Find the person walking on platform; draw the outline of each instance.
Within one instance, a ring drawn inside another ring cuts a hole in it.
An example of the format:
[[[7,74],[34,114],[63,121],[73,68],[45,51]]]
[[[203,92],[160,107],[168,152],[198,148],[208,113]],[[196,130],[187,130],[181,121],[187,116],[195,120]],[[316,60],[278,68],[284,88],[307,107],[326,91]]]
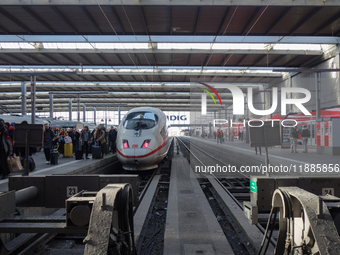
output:
[[[7,163],[7,158],[8,156],[12,156],[12,145],[11,143],[9,134],[7,129],[5,125],[4,124],[4,120],[0,118],[0,168],[2,176],[2,180],[3,179],[7,178],[9,171]]]
[[[112,126],[108,136],[110,143],[110,148],[113,154],[116,153],[116,141],[117,133],[116,129]]]
[[[83,152],[85,152],[86,159],[89,159],[88,154],[88,150],[91,139],[91,134],[89,130],[88,126],[85,126],[81,133],[80,138],[79,140],[82,146],[83,150]]]
[[[290,143],[291,153],[298,153],[297,150],[297,145],[298,133],[297,126],[293,127],[292,126],[290,133]]]
[[[259,149],[259,153],[261,156],[261,147],[255,147],[255,151],[256,155],[258,154],[257,151],[257,149]]]
[[[102,158],[104,155],[104,147],[106,142],[105,137],[105,132],[101,127],[99,124],[97,127],[97,129],[94,133],[93,138],[94,142],[101,146]]]
[[[222,144],[222,139],[221,141],[222,137],[222,133],[219,128],[216,133],[217,140],[217,144],[220,143]]]
[[[46,122],[45,127],[43,139],[44,144],[43,145],[45,157],[46,161],[45,164],[50,164],[50,152],[52,148],[53,142],[55,141],[56,137],[56,136],[52,130],[50,128],[49,124],[47,123]]]
[[[302,129],[301,136],[303,141],[304,149],[303,153],[307,153],[308,151],[307,147],[308,139],[309,137],[310,139],[310,131],[307,126],[308,125],[304,125]]]

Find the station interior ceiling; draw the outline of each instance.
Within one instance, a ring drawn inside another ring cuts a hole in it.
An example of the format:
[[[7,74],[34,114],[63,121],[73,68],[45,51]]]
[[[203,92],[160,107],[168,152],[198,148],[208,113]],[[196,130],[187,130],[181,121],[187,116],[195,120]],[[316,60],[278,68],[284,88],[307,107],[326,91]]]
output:
[[[227,4],[223,1],[177,1],[59,1],[49,1],[35,0],[31,6],[28,1],[5,1],[0,7],[0,111],[7,113],[21,113],[22,83],[26,84],[27,107],[30,112],[30,78],[36,76],[36,113],[49,111],[49,94],[53,92],[54,111],[68,111],[70,97],[75,111],[78,96],[80,104],[95,105],[99,111],[110,105],[126,110],[140,106],[152,106],[168,111],[190,111],[190,96],[199,98],[199,93],[191,93],[198,83],[226,83],[241,86],[253,86],[255,91],[260,91],[276,81],[282,80],[287,72],[275,72],[275,68],[288,70],[300,68],[311,69],[338,53],[338,42],[340,34],[340,3],[336,1],[310,1],[309,6],[300,0],[294,2],[278,0],[233,1]],[[216,88],[222,99],[231,99],[231,92],[222,88]],[[214,102],[209,102],[208,107],[212,106]]]

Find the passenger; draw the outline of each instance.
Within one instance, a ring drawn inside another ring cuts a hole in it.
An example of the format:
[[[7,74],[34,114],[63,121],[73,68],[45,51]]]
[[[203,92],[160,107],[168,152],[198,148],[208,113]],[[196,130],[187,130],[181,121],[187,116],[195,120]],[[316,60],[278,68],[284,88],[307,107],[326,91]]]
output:
[[[10,138],[10,140],[13,147],[14,132],[14,126],[11,126],[9,122],[7,122],[4,124],[8,131]]]
[[[91,134],[89,130],[88,126],[85,126],[81,133],[80,138],[79,140],[82,146],[83,150],[83,152],[85,152],[86,159],[89,159],[88,155],[88,151],[89,145],[91,141]]]
[[[51,130],[49,125],[47,122],[45,125],[44,135],[43,138],[44,142],[43,149],[44,147],[45,160],[46,158],[45,164],[50,164],[50,152],[53,146],[53,142],[55,141],[56,137],[56,136],[52,130]]]
[[[105,131],[100,127],[102,126],[98,125],[96,130],[93,135],[93,141],[97,143],[101,146],[102,158],[104,155],[104,150],[105,146],[104,148],[106,142],[105,137]]]
[[[261,147],[255,147],[255,152],[257,156],[257,148],[259,148],[259,153],[261,156]]]
[[[60,154],[64,154],[64,146],[65,142],[64,140],[65,136],[68,136],[67,132],[65,132],[64,128],[61,128],[59,133],[57,137],[59,143],[58,150]]]
[[[298,153],[297,149],[297,145],[298,133],[297,126],[293,127],[292,126],[290,133],[290,143],[291,153]]]
[[[7,163],[7,157],[12,156],[12,145],[11,143],[9,134],[7,129],[5,125],[4,124],[4,120],[2,119],[0,119],[0,168],[2,176],[2,180],[3,179],[7,178],[9,171]]]
[[[77,132],[76,128],[73,128],[73,131],[71,132],[72,136],[70,134],[71,140],[72,138],[73,148],[74,153],[77,149],[78,151],[79,141],[80,136],[79,132]]]
[[[222,133],[219,128],[216,133],[217,139],[217,144],[220,143],[222,144]]]
[[[308,142],[308,138],[310,138],[310,131],[307,126],[308,125],[304,125],[302,129],[301,136],[303,141],[304,149],[303,153],[307,153],[308,151],[307,146]]]
[[[116,144],[117,132],[116,130],[112,125],[111,128],[109,132],[109,136],[108,134],[110,145],[110,149],[114,155],[116,152]]]

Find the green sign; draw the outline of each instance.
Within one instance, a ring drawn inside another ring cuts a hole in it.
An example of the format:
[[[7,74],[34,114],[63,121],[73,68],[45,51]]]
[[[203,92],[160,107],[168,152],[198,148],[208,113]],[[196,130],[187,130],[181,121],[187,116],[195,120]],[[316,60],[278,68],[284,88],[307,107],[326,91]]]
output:
[[[256,183],[255,181],[250,180],[250,191],[254,192],[255,194],[257,192],[257,188]]]

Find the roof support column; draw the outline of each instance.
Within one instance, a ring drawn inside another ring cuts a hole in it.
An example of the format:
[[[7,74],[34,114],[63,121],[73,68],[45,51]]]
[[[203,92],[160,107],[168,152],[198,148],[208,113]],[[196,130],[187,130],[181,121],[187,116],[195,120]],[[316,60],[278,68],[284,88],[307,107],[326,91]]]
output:
[[[94,123],[96,126],[96,107],[93,107],[94,111]]]
[[[72,100],[73,99],[69,98],[69,120],[72,121]]]
[[[80,121],[80,94],[78,94],[77,97],[77,121]]]
[[[316,118],[320,118],[321,114],[320,104],[321,102],[320,98],[321,90],[321,72],[316,72]]]
[[[105,106],[105,126],[107,130],[107,106]]]
[[[53,119],[53,95],[51,92],[49,95],[50,112],[50,118]]]
[[[36,90],[36,76],[32,75],[34,76],[30,76],[31,88],[31,124],[35,124],[35,106]]]
[[[83,122],[86,122],[86,106],[84,102],[83,105]]]
[[[26,88],[26,84],[27,83],[23,82],[21,84],[21,113],[22,115],[26,115],[27,111],[26,104],[26,94],[27,90]]]
[[[118,124],[120,124],[121,120],[121,111],[119,106],[118,108]]]

